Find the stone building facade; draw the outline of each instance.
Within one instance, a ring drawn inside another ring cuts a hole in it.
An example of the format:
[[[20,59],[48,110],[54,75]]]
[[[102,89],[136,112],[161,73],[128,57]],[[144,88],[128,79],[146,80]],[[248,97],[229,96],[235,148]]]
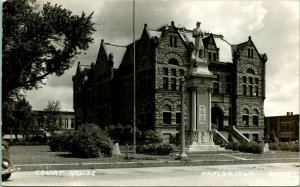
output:
[[[145,24],[141,37],[135,42],[136,56],[136,105],[137,127],[141,130],[153,129],[160,133],[167,139],[178,131],[181,121],[181,95],[182,83],[181,78],[188,75],[191,60],[194,49],[194,39],[192,35],[192,31],[183,27],[177,27],[173,23],[163,26],[158,29],[151,29]],[[204,33],[203,43],[204,47],[203,55],[209,64],[209,70],[218,77],[213,81],[211,98],[212,126],[222,132],[230,131],[230,127],[234,126],[239,131],[251,140],[257,141],[263,139],[264,124],[265,76],[265,64],[267,60],[266,54],[259,54],[250,36],[245,43],[234,45],[228,43],[223,36],[210,33]],[[78,64],[77,71],[73,77],[74,91],[74,107],[77,124],[93,122],[103,126],[111,124],[120,123],[125,125],[132,124],[133,116],[133,44],[124,47],[107,44],[102,40],[96,63],[88,67],[84,67]],[[184,86],[184,120],[188,131],[191,127],[191,96]]]

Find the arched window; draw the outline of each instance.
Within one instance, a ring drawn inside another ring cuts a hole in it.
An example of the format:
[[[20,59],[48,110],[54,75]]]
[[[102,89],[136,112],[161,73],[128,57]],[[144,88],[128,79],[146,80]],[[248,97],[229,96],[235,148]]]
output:
[[[178,105],[176,109],[176,124],[181,124],[181,105]]]
[[[171,107],[169,105],[165,105],[163,108],[163,123],[166,124],[171,124]]]
[[[171,58],[168,62],[169,64],[178,65],[179,65],[179,63],[177,59]]]
[[[258,110],[256,109],[254,109],[252,115],[252,117],[253,125],[258,126],[259,122],[258,124]]]
[[[249,68],[247,71],[248,74],[251,74],[255,75],[255,73],[253,69]]]
[[[249,123],[249,113],[248,109],[244,108],[243,111],[242,119],[243,125],[247,125],[248,127]]]

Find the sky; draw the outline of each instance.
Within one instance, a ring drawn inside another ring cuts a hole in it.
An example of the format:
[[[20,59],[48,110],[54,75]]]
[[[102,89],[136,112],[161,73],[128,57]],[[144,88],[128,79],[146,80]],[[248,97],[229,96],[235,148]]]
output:
[[[135,38],[138,39],[141,35],[145,22],[149,28],[154,29],[166,24],[170,24],[173,20],[176,26],[185,26],[186,28],[193,29],[197,21],[201,21],[201,28],[206,31],[218,34],[222,34],[226,40],[232,44],[237,44],[247,41],[250,35],[259,53],[267,53],[268,59],[266,66],[266,98],[264,106],[265,116],[286,115],[287,112],[294,112],[294,114],[299,114],[299,2],[295,0],[234,1],[216,1],[196,0],[188,1],[184,0],[178,1],[173,0],[167,1],[147,1],[137,0],[135,3]],[[112,44],[126,45],[133,41],[133,1],[118,1],[90,0],[86,1],[76,0],[51,0],[50,3],[62,5],[62,7],[70,10],[75,14],[80,14],[84,11],[88,14],[94,11],[93,20],[95,24],[96,31],[93,36],[94,40],[89,49],[82,54],[76,57],[73,67],[65,72],[63,76],[57,77],[50,75],[46,81],[46,85],[39,89],[26,92],[27,98],[35,110],[43,110],[46,106],[49,100],[61,100],[62,111],[73,111],[73,103],[72,76],[76,73],[77,62],[88,65],[96,61],[101,39]],[[43,0],[37,2],[48,2]]]

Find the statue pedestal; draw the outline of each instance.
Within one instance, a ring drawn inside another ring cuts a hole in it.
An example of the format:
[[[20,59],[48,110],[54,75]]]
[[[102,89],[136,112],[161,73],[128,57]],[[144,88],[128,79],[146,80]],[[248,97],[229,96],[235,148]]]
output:
[[[213,141],[213,131],[211,130],[205,131],[205,130],[203,131],[193,131],[187,132],[187,136],[188,136],[190,140],[188,142],[188,152],[196,152],[209,151],[213,151],[226,150],[218,145],[215,145]]]
[[[189,152],[213,151],[224,150],[224,148],[220,148],[220,146],[214,144],[213,139],[213,132],[211,129],[211,99],[212,81],[217,77],[211,73],[208,69],[208,63],[203,62],[199,62],[196,67],[191,69],[189,77],[186,80],[186,88],[190,91],[192,99],[191,104],[191,118],[190,131],[186,132],[187,142],[187,147]]]

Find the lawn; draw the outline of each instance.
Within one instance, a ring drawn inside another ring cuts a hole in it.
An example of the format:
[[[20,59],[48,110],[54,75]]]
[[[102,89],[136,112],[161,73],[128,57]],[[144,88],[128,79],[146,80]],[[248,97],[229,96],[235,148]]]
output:
[[[121,149],[122,154],[122,158],[110,158],[106,157],[102,158],[91,158],[87,159],[83,158],[76,158],[67,152],[51,152],[48,146],[11,146],[10,149],[12,162],[16,165],[29,164],[48,164],[81,163],[94,163],[113,162],[117,162],[121,161],[123,162],[134,161],[138,162],[161,161],[174,161],[176,158],[176,154],[164,156],[151,155],[137,154],[133,157],[132,153],[129,153],[129,159],[125,159],[125,154]],[[272,159],[289,158],[299,158],[299,152],[275,151],[272,151],[261,154],[243,153],[239,152],[235,152],[209,153],[201,153],[189,155],[188,156],[190,160],[211,160],[239,160],[239,158],[252,159],[267,159],[274,158]]]

